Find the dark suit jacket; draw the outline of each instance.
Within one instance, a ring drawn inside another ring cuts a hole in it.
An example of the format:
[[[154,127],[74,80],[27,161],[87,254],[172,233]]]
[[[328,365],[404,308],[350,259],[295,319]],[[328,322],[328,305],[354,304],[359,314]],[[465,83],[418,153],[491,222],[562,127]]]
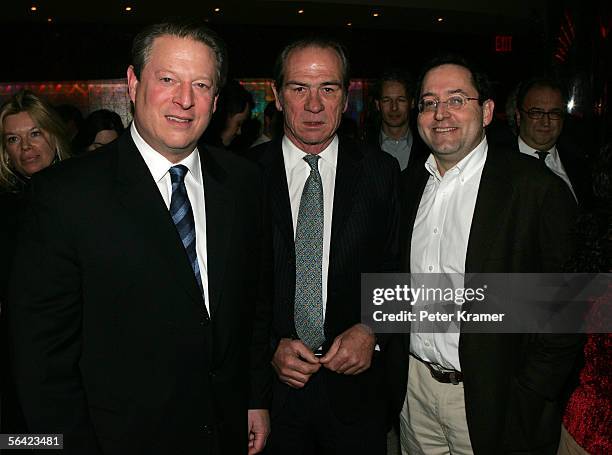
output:
[[[255,165],[225,152],[212,149],[201,150],[206,208],[207,258],[211,316],[207,311],[180,239],[160,193],[128,130],[121,138],[93,155],[67,161],[34,176],[31,186],[31,199],[18,249],[9,314],[15,344],[16,380],[31,433],[64,433],[65,454],[222,454],[247,453],[247,408],[267,408],[269,396],[269,319],[262,276],[268,276],[263,240],[266,236],[261,175]]]
[[[560,395],[581,345],[581,337],[571,335],[507,334],[487,334],[461,333],[459,344],[459,356],[464,376],[464,387],[467,421],[474,453],[485,455],[503,453],[555,454],[558,445],[561,413]],[[551,272],[560,271],[571,250],[571,231],[575,210],[575,202],[567,186],[561,179],[541,167],[532,158],[490,145],[480,184],[469,237],[465,269],[466,273],[481,272],[492,273]],[[413,225],[423,191],[429,175],[422,163],[402,177],[402,233],[403,271],[410,271],[410,248]]]
[[[415,165],[415,163],[419,162],[424,159],[429,155],[429,150],[427,146],[421,138],[415,127],[411,132],[413,140],[410,152],[407,168],[402,171],[403,173],[409,168]],[[370,131],[366,134],[365,139],[366,143],[370,146],[381,150],[382,152],[380,139],[381,129],[377,128]]]
[[[393,157],[344,138],[340,138],[335,183],[327,290],[327,299],[324,330],[326,339],[323,349],[327,350],[336,336],[361,321],[360,300],[360,274],[366,272],[389,272],[398,270],[399,166]],[[292,217],[282,150],[281,139],[256,147],[252,152],[263,168],[267,184],[273,229],[274,261],[274,290],[272,343],[274,350],[281,338],[298,338],[294,324],[295,278],[295,250]],[[379,337],[382,353],[375,355],[373,367],[358,376],[339,375],[323,368],[318,374],[323,374],[327,382],[331,404],[337,417],[345,422],[356,421],[366,412],[381,408],[383,389],[384,352],[389,337]],[[281,407],[290,388],[277,380],[274,388],[272,412]]]
[[[581,149],[571,143],[561,135],[559,141],[556,145],[559,156],[576,196],[579,205],[589,207],[593,199],[589,166]],[[518,153],[520,153],[517,137],[513,137],[512,148]]]

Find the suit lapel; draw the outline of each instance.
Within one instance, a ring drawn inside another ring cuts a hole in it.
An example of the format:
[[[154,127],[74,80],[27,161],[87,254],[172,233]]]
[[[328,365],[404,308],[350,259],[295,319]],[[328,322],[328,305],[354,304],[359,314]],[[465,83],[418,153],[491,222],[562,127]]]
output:
[[[126,208],[126,213],[133,219],[133,224],[142,235],[148,238],[150,247],[154,251],[159,252],[167,265],[167,272],[176,276],[176,280],[180,285],[195,302],[200,303],[202,299],[184,248],[164,201],[145,163],[132,140],[129,130],[118,140],[117,189],[117,194],[120,204]]]
[[[403,271],[410,271],[411,242],[413,229],[423,192],[430,175],[425,168],[424,159],[419,159],[402,174],[402,181],[401,185],[402,189],[402,199],[400,230],[400,237],[403,239],[401,243],[403,247],[401,252],[403,257],[401,266]]]
[[[209,301],[209,305],[212,318],[219,306],[224,285],[224,276],[226,272],[226,266],[227,250],[230,246],[229,241],[231,234],[232,221],[235,215],[235,205],[231,197],[228,179],[226,172],[218,163],[210,150],[202,147],[200,153],[204,188],[206,212],[207,262]]]
[[[357,150],[346,145],[345,141],[339,139],[334,194],[334,198],[332,220],[332,227],[330,245],[330,265],[333,263],[334,245],[338,245],[339,236],[341,236],[343,228],[353,207],[356,191],[361,170],[361,163],[362,155]]]
[[[582,168],[582,164],[575,154],[565,147],[559,147],[557,143],[557,151],[561,162],[571,184],[573,190],[577,198],[579,195],[575,192],[580,190],[580,173]],[[585,202],[581,200],[578,200],[579,205]]]
[[[289,245],[294,245],[294,239],[293,222],[285,167],[284,164],[281,141],[277,140],[272,142],[266,151],[266,155],[262,162],[265,168],[270,204],[270,209],[274,223],[278,228],[281,235]]]
[[[483,264],[490,250],[491,244],[498,233],[500,226],[504,225],[513,195],[514,189],[510,181],[504,173],[504,169],[508,169],[509,165],[505,163],[504,152],[497,150],[493,147],[489,147],[480,183],[469,236],[465,268],[466,273],[470,273],[483,270]]]

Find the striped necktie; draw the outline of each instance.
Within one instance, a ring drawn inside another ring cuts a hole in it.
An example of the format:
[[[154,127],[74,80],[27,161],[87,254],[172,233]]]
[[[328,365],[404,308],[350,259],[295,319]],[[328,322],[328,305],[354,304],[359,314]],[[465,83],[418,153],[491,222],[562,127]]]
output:
[[[184,180],[189,168],[183,165],[176,165],[169,169],[172,185],[172,193],[170,205],[170,213],[185,249],[199,288],[203,296],[203,286],[197,258],[196,245],[196,236],[195,225],[192,208],[189,200]]]

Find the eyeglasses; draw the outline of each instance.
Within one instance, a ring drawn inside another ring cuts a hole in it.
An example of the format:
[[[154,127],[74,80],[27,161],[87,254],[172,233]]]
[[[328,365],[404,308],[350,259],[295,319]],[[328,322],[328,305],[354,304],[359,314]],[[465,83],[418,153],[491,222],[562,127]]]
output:
[[[562,119],[565,115],[563,111],[558,109],[550,111],[545,111],[537,108],[533,108],[528,110],[520,109],[523,112],[527,114],[530,119],[538,120],[542,119],[545,115],[548,116],[549,120],[558,120]]]
[[[418,109],[419,113],[428,112],[435,112],[437,109],[439,104],[446,104],[447,109],[455,111],[460,110],[470,101],[473,100],[479,101],[479,98],[469,97],[460,94],[456,94],[449,97],[447,100],[443,101],[433,98],[422,98],[418,104]]]

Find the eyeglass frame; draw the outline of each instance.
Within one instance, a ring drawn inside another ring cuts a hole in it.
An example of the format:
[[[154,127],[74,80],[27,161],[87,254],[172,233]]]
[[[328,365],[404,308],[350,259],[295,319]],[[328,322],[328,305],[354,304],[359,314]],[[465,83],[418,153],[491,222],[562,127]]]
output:
[[[444,101],[439,100],[434,98],[432,101],[434,102],[433,110],[425,110],[423,106],[423,98],[420,99],[417,105],[417,109],[420,114],[427,112],[436,112],[439,104],[446,104],[446,109],[453,111],[457,111],[461,110],[466,106],[468,101],[472,101],[473,100],[477,101],[481,101],[480,97],[469,97],[460,93],[457,93],[450,96]],[[464,102],[458,108],[452,107],[448,104],[451,98],[460,98],[464,100]]]
[[[546,111],[536,108],[532,108],[528,110],[522,109],[524,108],[519,108],[520,111],[526,114],[530,119],[535,120],[540,120],[547,116],[549,121],[553,121],[561,120],[565,118],[566,114],[563,110],[556,110]],[[556,116],[551,118],[551,114]]]

